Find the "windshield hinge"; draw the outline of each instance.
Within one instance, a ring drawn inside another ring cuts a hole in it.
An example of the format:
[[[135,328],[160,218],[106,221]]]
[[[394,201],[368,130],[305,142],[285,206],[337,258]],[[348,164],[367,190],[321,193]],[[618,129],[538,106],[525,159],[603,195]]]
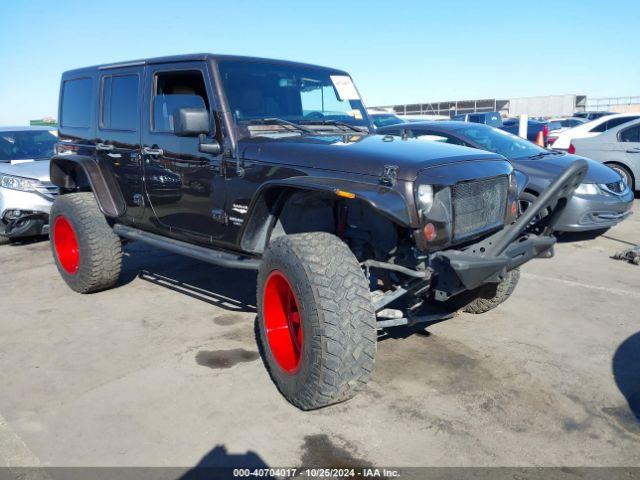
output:
[[[383,186],[391,187],[395,186],[397,179],[398,166],[394,165],[385,165],[383,172],[380,177],[379,181]]]

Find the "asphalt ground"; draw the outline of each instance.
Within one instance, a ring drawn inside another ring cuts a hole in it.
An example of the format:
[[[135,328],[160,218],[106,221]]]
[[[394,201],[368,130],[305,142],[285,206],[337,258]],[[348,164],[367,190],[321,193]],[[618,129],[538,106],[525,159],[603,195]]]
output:
[[[480,316],[464,314],[419,330],[393,332],[380,338],[375,374],[366,391],[350,401],[313,412],[301,412],[287,403],[274,387],[262,363],[255,341],[255,274],[223,269],[135,244],[127,244],[122,282],[113,290],[85,296],[70,291],[58,275],[46,241],[0,247],[0,466],[177,466],[188,468],[195,465],[320,466],[370,465],[417,466],[640,466],[640,267],[609,258],[614,253],[640,241],[640,200],[635,201],[633,217],[595,239],[581,234],[566,237],[557,245],[555,258],[525,264],[519,286],[511,299],[493,311]]]

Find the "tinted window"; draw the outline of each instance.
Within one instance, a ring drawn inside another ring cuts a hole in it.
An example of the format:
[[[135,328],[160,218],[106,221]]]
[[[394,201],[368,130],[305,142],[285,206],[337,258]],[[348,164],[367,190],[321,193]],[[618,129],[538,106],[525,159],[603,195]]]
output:
[[[559,121],[551,121],[553,122],[549,122],[548,127],[550,131],[559,129],[563,127],[563,122]]]
[[[602,123],[592,128],[591,128],[590,132],[604,132],[606,129],[606,122],[602,122]]]
[[[377,114],[372,116],[373,123],[377,127],[383,127],[400,123],[404,123],[404,120],[397,116],[392,114]]]
[[[605,122],[591,129],[590,132],[603,132],[618,126],[636,119],[640,118],[640,117],[624,117],[612,119]]]
[[[203,76],[200,71],[174,71],[158,73],[155,78],[156,85],[154,95],[152,109],[152,130],[160,132],[174,132],[173,117],[176,110],[182,108],[202,108],[209,109],[209,105]]]
[[[138,84],[139,80],[137,75],[123,75],[121,76],[109,76],[104,78],[102,89],[102,100],[101,127],[106,129],[125,130],[137,130],[138,118]]]
[[[412,130],[413,136],[420,139],[424,141],[434,141],[453,144],[458,145],[467,145],[462,140],[449,134],[438,131],[424,130]]]
[[[81,79],[65,81],[63,86],[62,103],[61,126],[68,127],[80,127],[85,128],[89,127],[90,121],[91,92],[92,82],[90,78],[83,78]]]
[[[174,127],[173,119],[175,111],[181,108],[206,108],[202,97],[195,95],[190,95],[175,94],[171,95],[158,95],[154,97],[153,110],[153,125],[155,131],[164,132],[174,132]]]
[[[457,135],[482,149],[500,154],[511,160],[524,158],[546,152],[548,151],[526,140],[499,129],[481,125],[475,125],[462,128],[456,130]]]
[[[57,141],[57,137],[53,131],[43,130],[28,130],[24,131],[0,131],[0,162],[9,162],[13,160],[36,159],[34,160],[49,159],[54,153],[54,145]]]
[[[607,121],[606,130],[610,129],[631,121],[640,118],[640,117],[626,117],[622,118],[618,118]]]
[[[280,63],[224,61],[218,64],[224,88],[232,114],[244,133],[253,124],[262,119],[275,117],[297,123],[320,124],[327,121],[336,121],[345,122],[355,126],[368,126],[368,118],[354,84],[349,76],[327,69]]]
[[[497,113],[490,113],[485,116],[486,121],[486,124],[492,126],[497,127],[502,126],[502,121],[500,115]]]
[[[639,125],[623,130],[620,134],[620,142],[640,142],[640,125]]]

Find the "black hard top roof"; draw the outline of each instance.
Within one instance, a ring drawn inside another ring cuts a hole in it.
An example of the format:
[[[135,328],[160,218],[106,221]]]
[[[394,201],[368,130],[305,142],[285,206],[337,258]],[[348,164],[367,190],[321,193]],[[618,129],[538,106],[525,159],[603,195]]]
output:
[[[155,64],[210,60],[219,61],[260,62],[276,63],[287,64],[292,66],[312,68],[321,68],[345,74],[347,73],[339,69],[332,68],[297,62],[274,59],[256,57],[205,53],[198,53],[194,54],[188,54],[150,58],[104,64],[74,69],[64,72],[64,74],[70,74],[89,70],[102,69],[122,68],[130,66],[148,65]]]

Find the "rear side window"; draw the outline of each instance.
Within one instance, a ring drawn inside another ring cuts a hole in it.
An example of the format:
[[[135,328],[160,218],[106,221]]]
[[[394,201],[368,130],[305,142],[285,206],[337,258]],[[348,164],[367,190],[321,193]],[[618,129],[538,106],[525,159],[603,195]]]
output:
[[[620,134],[620,142],[640,142],[640,125],[635,126],[622,131]]]
[[[623,117],[621,118],[617,118],[609,120],[597,126],[590,130],[592,132],[603,132],[616,127],[623,124],[631,121],[640,118],[640,117]]]
[[[629,117],[621,118],[610,120],[607,123],[607,129],[610,129],[639,118],[640,118],[640,117],[635,116],[637,117]]]
[[[138,120],[138,93],[139,77],[135,74],[129,75],[107,76],[103,78],[102,89],[101,116],[101,128],[106,129],[133,131],[137,130]]]
[[[83,78],[79,79],[69,80],[63,82],[62,101],[61,126],[66,127],[71,127],[88,128],[90,124],[91,96],[92,82],[91,78]]]

